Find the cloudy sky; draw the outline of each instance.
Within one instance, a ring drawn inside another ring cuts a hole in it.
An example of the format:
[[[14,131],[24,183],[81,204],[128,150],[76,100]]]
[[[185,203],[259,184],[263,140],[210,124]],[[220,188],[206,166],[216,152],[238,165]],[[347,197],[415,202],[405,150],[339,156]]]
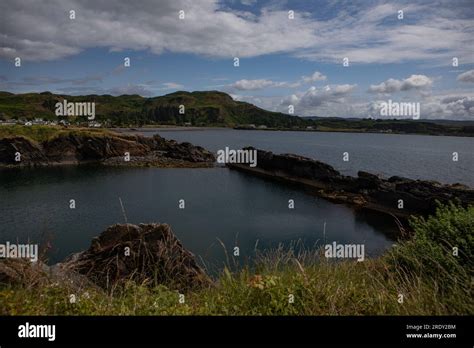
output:
[[[65,94],[139,94],[146,97],[166,94],[178,90],[219,90],[231,94],[235,99],[247,101],[269,110],[288,112],[288,105],[294,105],[294,114],[305,116],[380,117],[380,103],[384,101],[419,102],[421,106],[421,118],[434,118],[474,120],[474,0],[427,1],[249,0],[144,0],[140,1],[68,0],[35,1],[2,0],[0,4],[0,89],[16,93],[48,91]],[[124,58],[130,58],[130,67],[124,67]],[[239,67],[234,66],[234,57],[239,57]],[[16,57],[21,58],[21,66],[15,66]]]

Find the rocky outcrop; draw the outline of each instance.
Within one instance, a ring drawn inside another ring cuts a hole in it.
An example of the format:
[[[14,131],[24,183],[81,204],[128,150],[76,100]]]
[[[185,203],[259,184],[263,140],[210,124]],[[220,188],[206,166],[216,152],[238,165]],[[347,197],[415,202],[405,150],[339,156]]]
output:
[[[89,249],[83,252],[74,255],[61,264],[61,268],[76,272],[85,276],[96,284],[105,289],[109,288],[113,285],[131,280],[140,284],[147,283],[153,285],[164,284],[174,289],[186,289],[200,287],[209,283],[209,279],[204,271],[197,263],[193,254],[185,249],[167,224],[142,224],[138,225],[127,224],[111,226],[98,237],[94,238]]]
[[[178,143],[172,140],[167,140],[157,135],[152,138],[135,135],[127,135],[110,133],[102,134],[96,134],[85,131],[71,131],[39,144],[25,137],[11,137],[0,139],[0,166],[25,166],[65,164],[91,162],[99,162],[109,165],[122,165],[126,166],[135,165],[160,166],[171,167],[175,166],[179,167],[212,166],[215,160],[214,155],[201,147],[186,143]],[[127,152],[130,157],[125,160]],[[20,161],[16,160],[20,153]]]
[[[126,224],[118,224],[109,227],[93,240],[89,249],[70,256],[63,262],[50,266],[40,261],[34,263],[26,259],[0,259],[0,285],[17,285],[25,287],[33,287],[59,283],[75,291],[80,291],[84,289],[110,290],[117,286],[123,285],[128,281],[133,281],[139,284],[151,286],[164,285],[171,289],[180,290],[187,290],[210,285],[211,281],[205,272],[198,264],[193,254],[184,248],[167,224],[142,224],[138,225]]]
[[[43,146],[44,151],[49,160],[56,162],[69,161],[98,161],[112,157],[123,156],[125,152],[129,152],[131,156],[142,156],[151,151],[150,147],[133,139],[128,139],[121,137],[101,136],[83,135],[71,133],[65,136],[60,136],[44,143]]]
[[[43,163],[49,161],[40,145],[24,137],[20,136],[15,137],[7,138],[0,139],[0,163],[12,165],[24,163]]]
[[[280,171],[287,173],[291,173],[292,175],[304,178],[321,180],[330,181],[340,175],[334,168],[327,164],[304,157],[292,154],[276,155],[271,152],[258,151],[258,168]]]
[[[445,204],[451,201],[458,201],[464,205],[474,204],[474,190],[462,184],[445,185],[432,181],[415,180],[394,176],[388,179],[384,179],[377,175],[359,170],[357,177],[345,176],[327,164],[308,158],[290,154],[277,155],[266,151],[257,150],[257,167],[253,168],[244,164],[227,164],[230,168],[261,176],[304,186],[321,196],[332,201],[351,204],[360,207],[364,207],[389,213],[402,218],[413,214],[424,215],[434,214],[438,202]]]
[[[195,146],[188,142],[179,143],[173,140],[167,140],[163,138],[158,135],[154,135],[153,139],[155,143],[155,150],[161,151],[165,152],[167,157],[196,163],[199,162],[215,162],[215,156],[210,152],[199,146]]]

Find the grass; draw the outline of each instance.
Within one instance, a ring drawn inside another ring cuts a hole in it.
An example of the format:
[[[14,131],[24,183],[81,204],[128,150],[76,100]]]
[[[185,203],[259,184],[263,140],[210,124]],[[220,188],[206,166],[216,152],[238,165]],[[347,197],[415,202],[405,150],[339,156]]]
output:
[[[42,142],[60,134],[62,131],[62,127],[36,125],[32,126],[14,125],[2,125],[0,128],[0,139],[5,137],[22,136],[38,142]]]
[[[67,135],[71,133],[81,135],[113,135],[116,133],[103,129],[86,128],[76,127],[71,127],[67,128],[60,126],[32,125],[33,126],[15,125],[0,125],[0,139],[7,137],[22,136],[40,143],[51,139],[58,136]]]
[[[438,207],[436,215],[427,219],[415,218],[411,219],[411,226],[415,233],[411,239],[401,242],[381,257],[360,262],[350,261],[330,262],[322,256],[321,251],[302,251],[298,253],[281,248],[256,255],[256,266],[231,272],[229,267],[224,269],[211,287],[185,293],[184,303],[180,303],[179,293],[162,286],[150,288],[142,284],[129,283],[108,293],[92,289],[86,289],[76,294],[76,303],[70,303],[71,290],[63,284],[54,283],[45,285],[39,289],[26,286],[20,287],[3,287],[0,291],[0,315],[247,315],[472,315],[474,311],[473,287],[472,278],[474,274],[472,253],[474,249],[474,207],[464,208],[452,204]],[[453,255],[453,246],[459,247],[457,255]],[[400,294],[404,298],[400,304]]]

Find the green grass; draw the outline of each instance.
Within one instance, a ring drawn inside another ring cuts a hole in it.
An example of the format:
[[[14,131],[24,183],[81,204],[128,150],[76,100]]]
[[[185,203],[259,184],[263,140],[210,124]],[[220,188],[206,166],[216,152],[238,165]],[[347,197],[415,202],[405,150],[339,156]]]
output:
[[[166,315],[408,315],[470,315],[474,314],[473,285],[471,281],[474,272],[472,253],[474,249],[474,207],[462,208],[452,204],[438,209],[436,215],[427,219],[415,218],[411,219],[411,226],[415,233],[411,239],[401,242],[381,257],[364,261],[327,262],[320,251],[303,251],[296,254],[291,250],[279,249],[256,255],[256,266],[231,272],[228,266],[217,278],[213,286],[184,294],[186,303],[179,303],[179,293],[161,286],[153,288],[138,284],[130,283],[109,293],[91,289],[73,292],[63,284],[46,284],[39,289],[27,287],[4,287],[0,292],[0,315]],[[78,297],[73,305],[69,300],[72,292]],[[458,256],[453,255],[453,245],[459,248]],[[403,303],[399,302],[399,294],[403,294]],[[294,295],[294,303],[290,303],[290,295]]]
[[[117,134],[110,131],[102,129],[87,128],[73,127],[65,128],[61,126],[31,125],[33,126],[15,125],[0,125],[0,139],[7,137],[22,136],[40,143],[51,139],[55,137],[69,134],[92,135],[112,135]]]
[[[14,125],[4,125],[0,127],[0,139],[2,138],[16,136],[22,136],[38,142],[45,141],[61,133],[61,127],[47,126],[36,125],[32,126]]]

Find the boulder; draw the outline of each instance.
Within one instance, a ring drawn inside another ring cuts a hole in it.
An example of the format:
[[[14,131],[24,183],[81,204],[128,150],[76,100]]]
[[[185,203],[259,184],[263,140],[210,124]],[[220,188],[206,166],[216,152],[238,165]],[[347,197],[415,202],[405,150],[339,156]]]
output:
[[[357,174],[358,178],[357,182],[358,184],[358,189],[364,190],[373,189],[377,189],[380,185],[382,181],[382,180],[379,175],[374,174],[363,171],[359,171]]]
[[[183,160],[191,162],[209,162],[207,163],[215,162],[215,155],[212,153],[199,146],[195,146],[188,142],[179,143],[173,140],[167,140],[158,135],[154,135],[153,139],[155,142],[155,149],[164,152],[164,156],[175,159]]]
[[[84,275],[94,283],[105,289],[109,289],[118,284],[131,280],[141,284],[157,285],[162,284],[174,289],[184,290],[209,284],[210,280],[202,268],[198,265],[193,254],[185,249],[167,224],[142,224],[138,225],[126,224],[117,224],[108,228],[99,236],[94,238],[89,249],[83,252],[73,255],[62,264],[62,268],[70,270]]]
[[[322,162],[301,156],[292,154],[287,154],[277,155],[267,151],[257,150],[257,167],[262,169],[274,171],[279,171],[291,176],[302,177],[302,178],[331,181],[341,176],[341,174],[331,166]],[[253,148],[249,147],[244,149],[252,150]]]

